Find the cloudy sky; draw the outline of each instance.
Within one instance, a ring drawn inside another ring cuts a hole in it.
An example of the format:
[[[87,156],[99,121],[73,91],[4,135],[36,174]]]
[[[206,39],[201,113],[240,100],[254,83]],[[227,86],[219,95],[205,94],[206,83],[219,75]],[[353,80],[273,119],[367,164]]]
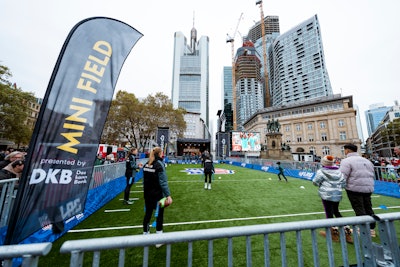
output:
[[[135,46],[123,66],[115,92],[123,90],[133,93],[138,97],[144,97],[159,92],[171,96],[173,46],[175,32],[180,31],[189,38],[193,22],[199,38],[204,35],[210,38],[210,91],[211,106],[210,117],[215,120],[217,111],[221,108],[222,72],[223,66],[231,66],[231,45],[226,43],[226,34],[234,32],[241,13],[243,13],[235,40],[235,49],[241,45],[240,34],[245,35],[254,22],[260,20],[260,9],[253,0],[170,0],[136,1],[74,0],[62,1],[40,0],[33,1],[23,0],[17,1],[3,0],[0,13],[0,64],[8,66],[13,74],[12,81],[25,91],[34,92],[37,97],[43,97],[60,50],[68,34],[75,24],[88,17],[105,16],[120,20],[134,27],[144,35]],[[332,1],[310,0],[263,0],[264,15],[279,15],[281,33],[286,32],[317,13],[320,22],[326,63],[334,94],[353,95],[353,101],[359,108],[364,128],[362,132],[366,133],[364,112],[371,104],[382,103],[387,106],[393,106],[395,100],[400,100],[399,94],[398,75],[400,56],[399,18],[400,0],[338,0]]]

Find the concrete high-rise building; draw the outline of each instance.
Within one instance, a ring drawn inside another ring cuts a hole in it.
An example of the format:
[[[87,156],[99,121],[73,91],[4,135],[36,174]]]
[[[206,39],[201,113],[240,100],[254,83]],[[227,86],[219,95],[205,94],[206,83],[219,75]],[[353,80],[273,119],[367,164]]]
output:
[[[368,136],[371,136],[372,134],[377,128],[387,112],[392,108],[387,106],[386,105],[385,107],[383,103],[378,103],[369,106],[369,110],[365,111],[366,122],[367,126]]]
[[[236,104],[233,112],[236,112],[237,130],[243,130],[243,123],[255,112],[264,107],[263,81],[264,81],[261,75],[261,63],[260,58],[252,42],[250,41],[245,41],[242,47],[238,49],[235,58],[235,79],[236,101],[234,101]]]
[[[333,94],[326,66],[319,22],[317,16],[317,14],[296,26],[290,30],[277,37],[270,48],[268,53],[269,81],[272,106],[279,106],[313,99],[324,96],[328,96]]]
[[[172,91],[171,96],[174,109],[175,108],[183,108],[190,112],[199,113],[201,121],[199,121],[199,125],[204,122],[209,127],[209,39],[207,36],[203,36],[197,41],[197,30],[193,27],[191,31],[190,40],[190,44],[187,44],[187,40],[182,32],[175,32],[174,39],[173,75],[172,80]]]
[[[266,16],[264,19],[264,27],[266,36],[271,35],[275,33],[280,33],[279,18],[278,16]],[[262,25],[259,20],[253,27],[251,27],[248,33],[247,37],[249,41],[255,42],[260,39],[262,38],[262,31],[261,27]]]

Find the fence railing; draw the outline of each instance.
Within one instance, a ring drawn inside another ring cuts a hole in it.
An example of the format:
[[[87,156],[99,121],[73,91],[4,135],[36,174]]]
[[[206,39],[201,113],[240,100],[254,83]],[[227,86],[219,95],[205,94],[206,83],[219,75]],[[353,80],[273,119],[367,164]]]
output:
[[[125,250],[134,247],[143,247],[143,266],[148,266],[149,260],[149,247],[161,243],[166,245],[166,266],[171,266],[171,247],[177,243],[187,243],[187,265],[192,267],[193,263],[194,242],[201,241],[208,241],[207,257],[209,266],[213,266],[214,258],[214,240],[226,240],[228,249],[226,255],[229,267],[234,265],[233,241],[238,237],[245,237],[246,261],[247,266],[253,266],[252,249],[252,238],[261,235],[263,239],[264,266],[271,266],[270,237],[274,234],[279,235],[282,266],[288,266],[286,242],[288,233],[294,233],[296,242],[298,266],[304,266],[304,255],[313,255],[314,266],[320,266],[319,250],[317,239],[317,229],[324,228],[327,235],[326,244],[329,260],[329,266],[336,266],[331,236],[330,227],[338,225],[340,235],[342,256],[340,261],[343,266],[349,266],[349,253],[345,240],[344,226],[349,225],[354,229],[354,237],[355,256],[358,266],[396,266],[400,266],[400,255],[395,224],[400,218],[400,213],[389,213],[380,215],[378,224],[380,243],[375,243],[371,240],[369,225],[377,219],[369,216],[352,217],[271,224],[188,231],[165,233],[161,235],[140,235],[67,241],[61,246],[60,253],[71,253],[70,266],[82,266],[85,252],[93,252],[93,266],[100,266],[101,252],[108,250],[119,250],[119,266],[125,266]],[[38,258],[47,254],[51,248],[51,243],[37,243],[39,244],[0,246],[0,259],[4,259],[5,266],[11,262],[12,258],[23,257],[23,266],[37,266]],[[125,163],[116,163],[116,164],[96,166],[93,175],[92,183],[89,188],[94,188],[103,184],[114,178],[123,176],[125,169]],[[12,181],[0,181],[3,185],[1,195],[7,195],[7,190],[13,191],[16,179]],[[306,234],[310,235],[311,245],[303,246],[303,238]],[[7,185],[11,188],[6,190],[5,183],[11,183]]]
[[[70,254],[70,267],[83,266],[85,252],[93,252],[92,267],[100,266],[101,261],[106,264],[107,258],[101,259],[101,253],[105,251],[117,251],[119,267],[125,266],[125,253],[126,249],[137,247],[143,248],[142,266],[149,266],[149,247],[160,243],[166,245],[165,266],[171,266],[172,248],[177,243],[187,243],[187,257],[179,260],[186,261],[187,266],[193,266],[194,256],[194,242],[208,241],[208,250],[202,249],[200,257],[207,258],[207,266],[214,266],[215,258],[214,244],[218,241],[218,246],[222,246],[219,240],[225,240],[227,249],[225,256],[229,267],[233,266],[238,260],[234,253],[234,242],[245,242],[246,260],[246,266],[277,266],[271,259],[277,255],[270,252],[277,246],[269,240],[274,234],[279,236],[280,266],[292,266],[293,260],[289,263],[287,244],[288,236],[291,232],[295,234],[297,266],[311,265],[311,262],[305,262],[305,255],[312,255],[312,266],[321,266],[321,248],[317,241],[317,230],[322,228],[326,230],[327,236],[325,244],[328,258],[328,266],[348,266],[353,265],[369,267],[382,266],[400,266],[400,255],[395,222],[400,220],[400,212],[382,214],[377,217],[365,216],[345,217],[339,218],[268,224],[185,231],[160,234],[124,236],[65,241],[60,249],[60,253]],[[11,266],[13,258],[23,257],[22,266],[38,266],[39,258],[48,254],[52,247],[51,243],[36,243],[38,244],[0,246],[0,258],[4,260],[3,266]],[[335,258],[334,248],[329,229],[334,226],[338,226],[340,237],[340,259]],[[253,251],[252,247],[257,236],[262,236],[263,256],[263,264],[253,261],[253,257],[261,251]],[[350,255],[345,239],[344,226],[349,226],[353,227],[354,249],[354,255]],[[370,226],[372,222],[377,222],[380,243],[373,242],[370,233]],[[311,244],[304,246],[306,234],[310,236]],[[356,263],[349,262],[349,256],[355,259]],[[222,257],[220,252],[217,257]]]
[[[22,267],[34,267],[38,266],[40,256],[45,256],[50,252],[52,247],[52,243],[47,242],[45,243],[13,245],[0,246],[0,258],[3,261],[1,266],[9,267],[13,266],[12,264],[14,258],[22,258]]]
[[[112,237],[65,241],[61,247],[60,252],[71,254],[70,261],[70,266],[82,266],[85,252],[93,252],[92,266],[100,266],[101,258],[101,252],[109,250],[118,250],[118,266],[125,266],[125,252],[127,248],[143,247],[143,266],[149,266],[149,247],[160,243],[166,246],[166,266],[171,266],[172,246],[177,243],[187,243],[187,252],[186,265],[181,261],[181,265],[193,266],[194,242],[206,240],[208,244],[208,250],[203,252],[203,258],[207,258],[208,266],[214,266],[214,243],[218,240],[225,240],[227,249],[226,258],[229,266],[234,266],[235,259],[233,251],[233,245],[235,238],[244,237],[246,250],[246,266],[262,266],[253,262],[252,239],[256,236],[263,236],[263,266],[271,266],[271,255],[270,235],[279,234],[280,244],[281,266],[288,266],[287,235],[291,232],[295,233],[297,261],[297,266],[305,266],[304,255],[312,255],[313,261],[313,266],[321,266],[319,252],[320,248],[317,242],[317,229],[325,228],[327,234],[326,243],[329,266],[338,266],[339,262],[344,266],[350,266],[349,253],[345,239],[344,227],[350,225],[354,230],[354,244],[357,266],[400,266],[400,256],[398,242],[394,222],[400,219],[400,213],[390,213],[380,215],[380,219],[377,224],[381,243],[373,243],[370,233],[370,224],[376,222],[376,218],[369,216],[345,217],[334,219],[327,219],[245,226],[175,232],[161,234]],[[331,226],[339,226],[342,259],[336,261],[330,231]],[[303,238],[306,234],[311,236],[311,245],[304,246]],[[104,263],[108,259],[102,259]]]
[[[0,180],[0,228],[6,226],[8,222],[10,213],[16,196],[17,190],[16,192],[15,186],[18,180],[18,178],[11,178],[13,179]]]

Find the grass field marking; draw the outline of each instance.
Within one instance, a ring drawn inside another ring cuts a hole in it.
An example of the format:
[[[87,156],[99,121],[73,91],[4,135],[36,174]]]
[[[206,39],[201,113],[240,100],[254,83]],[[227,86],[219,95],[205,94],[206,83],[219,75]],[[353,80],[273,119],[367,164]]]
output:
[[[139,200],[139,198],[129,198],[129,200]],[[121,198],[118,200],[122,201],[125,199]]]
[[[243,179],[239,179],[235,180],[235,179],[226,178],[225,181],[221,176],[221,179],[216,179],[213,181],[218,182],[243,182]],[[190,183],[194,182],[199,183],[202,181],[200,180],[176,180],[172,181],[168,181],[168,183]],[[267,182],[271,181],[271,180],[263,178],[259,179],[246,179],[246,181],[267,181]],[[204,178],[204,175],[203,177],[200,178]]]
[[[131,210],[129,209],[117,209],[113,210],[107,210],[103,211],[106,213],[119,212],[126,212]]]
[[[264,219],[277,218],[286,217],[307,216],[321,214],[325,214],[324,210],[319,212],[315,212],[303,213],[294,214],[274,215],[254,217],[242,218],[221,219],[215,220],[210,220],[196,221],[186,222],[168,223],[164,223],[164,226],[188,225],[210,223],[215,223],[233,221],[242,221],[249,220]],[[72,229],[67,232],[69,233],[79,233],[84,232],[103,231],[116,230],[129,229],[133,229],[142,228],[142,225],[138,225],[134,226],[130,226],[110,227],[99,228],[85,229],[75,229],[77,230]],[[353,210],[340,210],[341,213],[354,212]],[[386,209],[395,209],[400,208],[400,206],[391,206]],[[372,208],[375,210],[382,209],[379,207],[375,207],[377,208]]]

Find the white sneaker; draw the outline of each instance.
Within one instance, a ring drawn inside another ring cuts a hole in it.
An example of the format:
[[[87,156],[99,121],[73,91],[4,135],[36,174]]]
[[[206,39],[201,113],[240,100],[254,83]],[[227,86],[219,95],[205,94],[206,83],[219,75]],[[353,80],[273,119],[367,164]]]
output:
[[[155,247],[158,248],[162,247],[164,244],[156,244]],[[156,234],[161,234],[164,232],[162,231],[156,231]]]
[[[211,184],[208,184],[208,190],[211,190]]]
[[[205,189],[207,189],[207,183],[205,183],[204,188]]]

